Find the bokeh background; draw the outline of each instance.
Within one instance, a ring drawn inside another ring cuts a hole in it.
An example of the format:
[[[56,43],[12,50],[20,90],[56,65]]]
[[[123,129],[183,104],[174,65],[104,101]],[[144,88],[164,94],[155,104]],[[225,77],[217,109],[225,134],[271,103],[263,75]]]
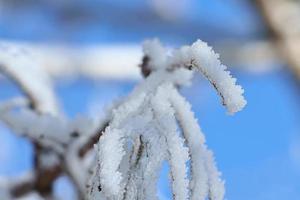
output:
[[[143,0],[0,0],[0,39],[41,49],[37,54],[43,68],[53,77],[55,88],[62,107],[70,118],[80,115],[98,116],[103,114],[103,108],[110,105],[112,101],[127,95],[142,78],[139,74],[138,64],[142,55],[140,45],[144,39],[156,37],[170,47],[178,47],[184,44],[189,44],[199,38],[209,43],[221,56],[223,63],[227,65],[243,87],[248,104],[244,110],[234,116],[227,115],[225,109],[221,106],[217,95],[208,82],[201,77],[196,77],[192,86],[181,91],[189,99],[207,139],[208,146],[214,151],[218,166],[226,182],[226,198],[230,200],[300,200],[300,47],[300,1],[292,0]],[[33,167],[32,147],[28,141],[11,133],[8,128],[0,123],[0,178],[10,178],[16,176]],[[18,88],[10,81],[1,76],[0,83],[0,100],[4,100],[20,94]],[[57,182],[55,188],[57,195],[63,199],[73,199],[73,189],[66,178],[62,177]],[[171,199],[168,186],[167,166],[165,166],[158,184],[160,199]]]

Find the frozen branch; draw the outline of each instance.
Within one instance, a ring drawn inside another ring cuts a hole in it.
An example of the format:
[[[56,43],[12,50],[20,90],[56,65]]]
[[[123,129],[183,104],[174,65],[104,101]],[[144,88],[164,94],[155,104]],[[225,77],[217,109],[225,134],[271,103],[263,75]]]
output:
[[[170,62],[173,66],[181,65],[189,69],[195,69],[201,72],[209,81],[217,91],[222,99],[222,103],[227,109],[229,113],[234,113],[241,110],[246,104],[246,102],[243,96],[243,90],[240,85],[236,85],[236,79],[231,76],[229,72],[225,70],[228,68],[219,61],[219,55],[214,52],[208,45],[200,40],[198,40],[190,46],[185,46],[174,52]]]
[[[185,142],[178,134],[176,119],[174,115],[174,111],[170,104],[166,98],[166,94],[168,93],[166,85],[162,85],[158,90],[156,95],[153,99],[153,106],[155,117],[158,122],[158,128],[162,135],[164,135],[166,142],[168,155],[168,159],[170,164],[171,172],[171,180],[173,195],[174,200],[187,200],[189,192],[188,191],[187,169],[186,165],[189,159],[188,150],[184,145]]]
[[[31,54],[24,49],[14,45],[14,44],[2,42],[0,44],[0,71],[6,75],[14,81],[21,89],[26,95],[29,99],[32,107],[38,111],[43,113],[56,114],[58,113],[58,108],[56,99],[51,86],[50,80],[47,76],[47,74],[43,72],[41,68],[38,67]]]
[[[53,182],[62,174],[68,175],[75,186],[78,193],[78,199],[98,200],[111,199],[130,200],[135,199],[158,200],[156,184],[162,164],[166,160],[170,166],[170,178],[173,196],[173,200],[224,200],[225,189],[211,151],[207,149],[204,136],[195,118],[190,105],[178,91],[179,86],[189,85],[194,74],[194,69],[202,73],[216,89],[228,111],[233,113],[241,110],[246,104],[243,94],[243,90],[220,62],[216,53],[205,43],[199,40],[190,46],[185,46],[177,50],[168,51],[157,39],[146,41],[144,45],[144,57],[141,70],[145,78],[124,101],[118,103],[105,120],[95,122],[85,117],[81,117],[70,120],[63,117],[57,108],[55,97],[47,77],[33,67],[32,59],[17,50],[15,54],[14,46],[6,44],[9,52],[0,58],[0,68],[6,75],[14,80],[26,94],[27,100],[12,100],[0,104],[0,119],[10,127],[13,131],[26,137],[35,144],[35,153],[33,178],[24,180],[20,185],[13,185],[8,191],[8,196],[17,197],[36,192],[41,198],[48,199],[53,198]],[[28,65],[30,70],[26,71],[21,67]],[[38,77],[35,81],[33,75]],[[187,167],[190,161],[191,167]]]
[[[167,160],[170,165],[171,182],[173,195],[173,199],[180,200],[204,200],[208,198],[212,200],[223,200],[225,191],[223,182],[218,171],[211,151],[206,148],[204,136],[195,118],[190,106],[177,90],[177,86],[189,84],[193,74],[190,69],[195,68],[204,74],[217,90],[229,112],[233,113],[242,109],[247,104],[242,95],[244,90],[239,86],[235,85],[235,80],[220,62],[217,55],[205,43],[198,41],[191,46],[187,46],[174,51],[169,56],[158,40],[146,42],[144,46],[145,57],[141,69],[146,79],[134,89],[127,99],[114,110],[110,123],[103,133],[97,145],[97,165],[91,178],[90,196],[92,200],[100,199],[101,194],[103,199],[120,199],[124,200],[135,199],[157,199],[155,185],[159,170],[163,160]],[[187,176],[188,172],[187,162],[191,159],[191,178]]]

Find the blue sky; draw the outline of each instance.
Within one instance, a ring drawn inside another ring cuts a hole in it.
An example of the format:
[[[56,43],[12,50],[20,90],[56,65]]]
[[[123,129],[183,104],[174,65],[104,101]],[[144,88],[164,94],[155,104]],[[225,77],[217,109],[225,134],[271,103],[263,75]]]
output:
[[[297,102],[298,96],[288,74],[280,70],[264,75],[251,75],[244,73],[236,73],[239,81],[245,88],[248,104],[245,110],[233,116],[227,115],[225,110],[220,104],[220,100],[207,82],[200,78],[195,79],[192,87],[183,89],[182,93],[189,99],[203,130],[206,135],[208,145],[214,151],[218,165],[226,181],[227,199],[237,200],[241,199],[246,200],[250,199],[263,200],[291,199],[297,199],[300,195],[299,189],[300,184],[299,180],[300,176],[299,153],[294,156],[292,149],[294,143],[300,144],[298,117],[300,113]],[[56,86],[56,91],[65,110],[70,117],[80,114],[89,114],[91,110],[91,105],[100,108],[113,100],[126,95],[135,84],[135,82],[125,81],[111,81],[105,80],[93,81],[84,78],[80,78],[67,83],[61,82]],[[0,170],[0,175],[14,175],[31,167],[31,147],[25,140],[15,136],[2,127],[0,133],[1,137],[0,148],[0,159],[1,163]],[[11,84],[2,81],[1,86],[0,99],[5,99],[17,93]],[[168,196],[167,183],[167,176],[163,173],[163,177],[159,185],[162,190],[162,195]]]
[[[197,117],[206,136],[209,147],[215,152],[216,160],[226,182],[227,194],[227,200],[280,200],[284,199],[295,200],[300,198],[300,110],[300,103],[299,83],[295,82],[291,74],[281,68],[274,71],[262,74],[253,74],[241,71],[232,71],[245,90],[245,94],[248,104],[245,110],[233,116],[229,116],[221,105],[216,93],[208,83],[200,77],[196,78],[192,87],[183,89],[182,92],[192,104]],[[114,18],[117,12],[116,8],[123,8],[123,12],[118,14],[122,16],[129,12],[128,17],[133,11],[140,10],[150,12],[146,2],[135,0],[130,3],[119,0],[111,1],[84,1],[77,0],[79,5],[83,4],[95,14],[97,19],[97,9],[92,9],[93,5],[99,5],[99,8],[109,8],[105,15],[98,14],[103,21],[92,20],[81,24],[73,24],[67,28],[58,21],[57,13],[58,7],[47,7],[41,4],[34,7],[30,7],[16,13],[7,11],[0,15],[0,38],[39,41],[71,42],[82,44],[87,44],[96,42],[105,43],[112,43],[127,42],[138,43],[146,37],[159,37],[167,43],[176,45],[186,42],[190,42],[199,37],[212,43],[222,39],[230,39],[248,40],[254,38],[262,38],[264,32],[258,17],[248,1],[229,0],[225,2],[212,0],[191,1],[188,14],[182,23],[159,22],[152,13],[148,23],[153,27],[147,27],[147,22],[141,23],[133,21],[127,26]],[[72,117],[78,114],[90,114],[95,107],[101,108],[116,99],[129,93],[136,83],[132,81],[100,80],[91,80],[81,77],[68,82],[60,81],[56,82],[56,91],[67,114]],[[0,176],[7,176],[15,175],[32,167],[32,149],[27,141],[12,134],[5,127],[0,125]],[[17,89],[10,83],[6,81],[0,81],[0,100],[6,99],[19,93]],[[164,168],[159,186],[161,190],[161,196],[169,200],[169,192],[166,188],[167,184],[166,168]],[[68,187],[64,178],[58,182],[59,187]]]

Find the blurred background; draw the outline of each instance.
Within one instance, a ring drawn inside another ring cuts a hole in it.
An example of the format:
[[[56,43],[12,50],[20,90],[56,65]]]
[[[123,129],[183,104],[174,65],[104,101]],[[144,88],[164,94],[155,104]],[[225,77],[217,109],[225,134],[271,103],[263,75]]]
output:
[[[128,94],[137,83],[142,80],[138,67],[142,57],[141,44],[144,39],[156,37],[169,47],[178,47],[184,44],[190,44],[198,38],[205,41],[220,53],[222,62],[227,65],[243,87],[248,104],[244,110],[234,116],[228,116],[225,110],[220,104],[217,95],[208,82],[200,76],[196,77],[192,86],[181,90],[191,103],[207,139],[208,146],[214,151],[218,166],[226,182],[226,198],[230,200],[280,200],[284,199],[295,200],[300,199],[300,1],[294,0],[143,0],[0,0],[0,40],[12,42],[31,49],[40,64],[53,78],[55,89],[63,109],[70,118],[80,115],[103,116],[103,109],[113,101]],[[0,123],[0,178],[14,177],[33,167],[33,148],[27,140],[15,135],[4,125]],[[64,176],[56,181],[55,191],[60,199],[74,199],[72,186]],[[4,100],[20,94],[18,88],[6,78],[0,77],[0,100]],[[166,165],[158,185],[160,199],[171,199]]]

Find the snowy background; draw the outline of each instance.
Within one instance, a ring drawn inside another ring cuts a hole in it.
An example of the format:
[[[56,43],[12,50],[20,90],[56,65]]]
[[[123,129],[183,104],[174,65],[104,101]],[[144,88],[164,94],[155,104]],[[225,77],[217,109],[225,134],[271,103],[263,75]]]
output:
[[[198,38],[208,42],[211,46],[218,46],[221,42],[234,40],[242,43],[252,40],[259,40],[265,36],[265,30],[259,17],[250,1],[242,0],[189,0],[177,1],[167,0],[163,2],[159,0],[144,1],[138,0],[123,1],[119,0],[22,0],[1,0],[0,5],[0,39],[18,41],[43,42],[76,46],[103,45],[139,45],[146,38],[158,37],[166,44],[176,46],[191,42]],[[183,94],[188,98],[207,138],[208,146],[214,151],[219,168],[226,182],[226,197],[230,200],[280,200],[284,199],[295,200],[300,199],[300,101],[299,82],[295,81],[292,74],[280,63],[272,63],[277,66],[262,73],[245,70],[240,66],[234,66],[233,73],[245,90],[245,94],[248,104],[244,110],[234,116],[227,116],[225,110],[219,103],[219,99],[209,84],[200,77],[195,79],[193,86],[182,90]],[[68,116],[72,117],[80,114],[101,115],[102,109],[114,100],[129,93],[137,82],[136,77],[116,78],[92,78],[84,76],[71,77],[55,79],[55,88],[61,104]],[[0,123],[0,177],[7,177],[15,176],[32,167],[32,148],[27,141],[14,135],[4,126]],[[7,99],[20,93],[16,87],[6,79],[0,79],[0,100]],[[56,188],[57,194],[66,199],[72,199],[72,188],[64,177],[57,182]],[[170,194],[165,166],[159,185],[161,199],[170,199]],[[122,72],[122,62],[119,68]]]

